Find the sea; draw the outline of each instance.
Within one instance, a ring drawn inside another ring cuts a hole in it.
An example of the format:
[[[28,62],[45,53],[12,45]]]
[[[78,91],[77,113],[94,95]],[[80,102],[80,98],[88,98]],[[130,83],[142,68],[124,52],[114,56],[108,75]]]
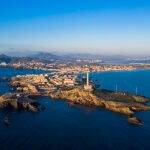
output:
[[[140,112],[135,115],[146,123],[142,126],[132,125],[127,122],[127,116],[126,116],[102,109],[91,108],[78,105],[76,106],[68,106],[65,100],[53,100],[48,97],[46,98],[39,98],[38,100],[41,104],[41,105],[46,107],[46,109],[38,113],[32,113],[28,111],[14,111],[0,110],[0,150],[150,150],[150,111],[146,111]],[[150,98],[150,70],[138,70],[134,71],[122,71],[112,72],[90,73],[90,79],[100,85],[99,89],[115,90],[117,84],[118,91],[130,92],[134,94],[136,87],[139,87],[137,91],[139,95],[142,95]],[[49,71],[33,70],[21,70],[10,68],[0,67],[0,78],[4,76],[8,78],[18,75],[32,74],[49,73]],[[0,82],[0,95],[10,91],[10,89],[6,82]],[[9,117],[11,123],[8,127],[2,122],[6,115]]]
[[[103,64],[149,64],[150,63],[150,59],[146,59],[148,60],[112,60],[103,62]]]

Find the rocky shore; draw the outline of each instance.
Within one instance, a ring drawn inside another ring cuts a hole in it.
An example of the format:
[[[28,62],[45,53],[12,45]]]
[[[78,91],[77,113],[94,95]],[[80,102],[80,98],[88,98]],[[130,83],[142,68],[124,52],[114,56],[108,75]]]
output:
[[[9,80],[5,77],[1,77],[3,78],[0,78],[0,82],[5,82]]]
[[[145,103],[149,101],[149,99],[144,97],[128,94],[124,95],[124,93],[118,92],[120,93],[106,91],[108,93],[106,94],[110,93],[112,97],[108,99],[107,98],[108,95],[106,95],[105,91],[101,91],[101,90],[90,93],[90,92],[79,89],[73,89],[71,90],[60,90],[56,92],[51,93],[50,96],[53,99],[63,99],[71,101],[75,103],[76,104],[80,104],[88,106],[91,106],[102,107],[108,110],[126,115],[133,115],[135,112],[140,111],[146,110],[150,110],[150,107],[145,104]],[[99,92],[104,96],[101,97],[94,93],[98,93]],[[120,100],[119,98],[120,96]]]
[[[53,99],[59,99],[66,100],[75,104],[78,104],[88,106],[92,106],[104,108],[108,110],[130,116],[135,114],[138,111],[150,110],[150,106],[147,106],[146,103],[150,101],[150,99],[140,96],[119,92],[117,92],[98,90],[91,92],[90,92],[76,88],[73,89],[53,91],[47,95]],[[11,107],[17,110],[21,109],[22,108],[25,110],[29,110],[33,112],[38,112],[38,109],[35,104],[37,103],[36,101],[29,98],[29,97],[33,97],[32,96],[31,92],[30,95],[26,93],[21,95],[22,94],[5,94],[4,95],[0,97],[0,108],[9,107]],[[40,97],[46,95],[39,94]],[[34,92],[33,95],[35,94]]]
[[[28,111],[28,110],[32,112],[37,112],[39,111],[37,107],[37,104],[38,102],[32,100],[27,98],[22,97],[24,96],[20,97],[16,97],[18,96],[15,94],[6,94],[0,97],[0,108],[12,108],[16,110],[18,110],[22,109],[26,111]]]
[[[17,110],[21,109],[28,110],[34,112],[38,112],[39,110],[37,106],[38,105],[34,105],[35,101],[34,101],[30,98],[39,97],[43,97],[45,96],[50,97],[53,99],[58,99],[67,100],[69,106],[73,106],[74,104],[78,104],[92,107],[103,108],[107,110],[126,115],[130,118],[133,117],[134,114],[139,111],[143,111],[150,110],[150,106],[147,106],[146,103],[150,101],[150,99],[145,97],[140,96],[128,93],[121,92],[117,92],[105,90],[99,90],[95,88],[92,88],[92,90],[88,90],[84,88],[85,82],[79,80],[76,75],[70,75],[58,73],[54,73],[52,74],[29,75],[27,75],[14,77],[10,79],[9,84],[9,85],[18,92],[14,94],[4,94],[4,95],[0,97],[0,107],[3,108],[7,107],[11,107]],[[128,123],[140,124],[140,123],[139,119],[131,118],[133,119],[128,119]]]
[[[139,125],[143,125],[144,123],[144,122],[140,120],[135,117],[129,117],[128,120],[129,123]]]

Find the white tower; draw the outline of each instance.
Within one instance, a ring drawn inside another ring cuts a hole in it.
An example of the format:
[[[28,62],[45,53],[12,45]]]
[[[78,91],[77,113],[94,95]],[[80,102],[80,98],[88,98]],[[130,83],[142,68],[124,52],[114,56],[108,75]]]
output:
[[[88,87],[89,85],[89,73],[87,73],[87,80],[86,83]]]
[[[84,89],[88,91],[92,91],[93,90],[91,85],[89,83],[89,73],[87,73],[86,84],[85,86],[84,84]]]

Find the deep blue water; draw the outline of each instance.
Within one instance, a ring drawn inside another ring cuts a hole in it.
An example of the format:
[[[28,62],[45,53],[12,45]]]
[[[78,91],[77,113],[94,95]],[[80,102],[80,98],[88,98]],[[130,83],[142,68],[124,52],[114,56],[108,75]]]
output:
[[[46,108],[46,110],[36,114],[33,114],[29,112],[6,112],[0,111],[0,149],[10,149],[14,150],[18,149],[31,150],[35,149],[40,150],[52,149],[54,150],[58,149],[69,150],[81,150],[85,149],[102,150],[129,150],[133,149],[140,150],[146,150],[150,149],[150,112],[141,112],[136,115],[146,123],[142,126],[138,126],[132,125],[127,123],[127,117],[125,116],[101,109],[99,110],[92,109],[79,106],[77,107],[71,107],[67,106],[65,101],[60,100],[56,101],[49,98],[41,98],[40,101]],[[150,97],[150,80],[149,78],[150,74],[150,70],[141,70],[143,71],[119,72],[114,72],[94,73],[90,75],[91,79],[96,81],[101,84],[101,88],[106,89],[114,90],[116,84],[118,84],[118,90],[135,93],[135,86],[139,86],[139,94]],[[35,73],[41,73],[41,71],[17,70],[12,69],[8,68],[0,68],[0,77],[5,76],[10,77],[18,74]],[[3,119],[6,114],[8,115],[11,121],[11,125],[6,127],[3,123]],[[9,91],[8,86],[5,85],[5,83],[0,83],[0,88],[2,89],[1,94],[6,91]]]

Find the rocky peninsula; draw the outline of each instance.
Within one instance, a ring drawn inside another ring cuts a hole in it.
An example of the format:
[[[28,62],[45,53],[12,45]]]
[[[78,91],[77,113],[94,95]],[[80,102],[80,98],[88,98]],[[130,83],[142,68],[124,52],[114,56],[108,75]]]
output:
[[[150,101],[150,99],[145,97],[123,92],[117,92],[97,89],[94,83],[88,81],[88,79],[78,78],[78,76],[74,74],[69,74],[57,72],[57,73],[44,74],[36,75],[31,75],[17,76],[10,79],[9,84],[17,93],[1,95],[0,100],[0,107],[4,108],[5,107],[13,107],[14,109],[18,109],[22,108],[25,110],[29,110],[33,112],[38,112],[39,110],[37,106],[35,101],[30,98],[33,98],[41,96],[45,96],[49,97],[53,99],[59,99],[66,100],[71,103],[71,106],[76,105],[83,105],[91,107],[96,107],[99,109],[101,108],[128,116],[128,122],[131,123],[140,125],[144,123],[138,119],[133,117],[136,112],[150,110],[150,107],[145,104]]]
[[[104,90],[96,90],[92,92],[88,92],[84,90],[78,89],[74,89],[70,90],[60,90],[56,92],[51,93],[50,96],[53,99],[62,99],[66,100],[71,101],[71,106],[78,104],[92,107],[103,108],[113,112],[122,114],[128,116],[128,122],[132,124],[141,125],[145,124],[144,123],[144,122],[135,117],[132,117],[135,113],[139,111],[143,111],[150,110],[150,107],[146,105],[147,104],[145,103],[150,101],[148,98],[140,96],[130,94],[121,92],[116,92]]]
[[[108,110],[126,115],[132,115],[136,113],[137,111],[150,110],[150,107],[145,104],[145,103],[149,101],[149,99],[144,97],[134,95],[120,92],[117,92],[98,90],[91,92],[86,91],[79,89],[73,89],[69,90],[59,90],[55,92],[49,94],[52,99],[64,99],[70,101],[71,101],[75,104],[79,104],[83,105],[90,106],[102,107]],[[107,98],[108,97],[110,98]]]

